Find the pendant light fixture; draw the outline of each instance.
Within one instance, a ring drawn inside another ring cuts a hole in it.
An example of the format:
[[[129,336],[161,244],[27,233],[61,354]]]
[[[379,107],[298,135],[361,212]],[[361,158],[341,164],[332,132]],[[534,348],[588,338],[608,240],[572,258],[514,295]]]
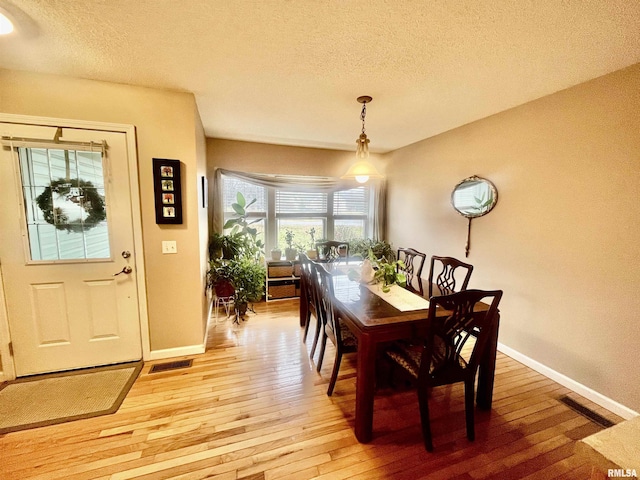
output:
[[[9,34],[14,31],[14,26],[10,16],[8,12],[4,8],[0,7],[0,35],[4,35]]]
[[[374,166],[368,161],[369,157],[369,146],[370,141],[367,137],[365,131],[365,127],[366,105],[372,101],[372,97],[368,96],[361,96],[357,98],[358,102],[363,104],[360,117],[362,122],[362,130],[360,135],[356,142],[357,146],[356,153],[356,161],[341,178],[346,179],[355,179],[360,183],[365,183],[371,178],[383,178]]]

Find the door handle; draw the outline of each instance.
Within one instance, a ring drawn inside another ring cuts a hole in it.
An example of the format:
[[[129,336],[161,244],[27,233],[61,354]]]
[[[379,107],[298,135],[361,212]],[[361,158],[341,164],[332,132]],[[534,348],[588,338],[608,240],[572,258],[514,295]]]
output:
[[[130,274],[132,271],[132,267],[128,266],[123,267],[123,269],[119,272],[113,275],[114,276],[116,276],[122,274]]]

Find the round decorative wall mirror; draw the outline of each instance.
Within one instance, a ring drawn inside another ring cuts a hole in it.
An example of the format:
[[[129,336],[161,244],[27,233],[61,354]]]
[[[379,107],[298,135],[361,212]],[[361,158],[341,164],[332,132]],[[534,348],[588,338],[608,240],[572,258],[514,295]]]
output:
[[[453,190],[451,196],[451,203],[455,210],[461,215],[468,218],[467,242],[465,248],[465,256],[468,257],[470,246],[471,219],[483,216],[490,212],[496,205],[498,198],[498,193],[494,184],[488,180],[474,175],[463,180],[456,185]]]

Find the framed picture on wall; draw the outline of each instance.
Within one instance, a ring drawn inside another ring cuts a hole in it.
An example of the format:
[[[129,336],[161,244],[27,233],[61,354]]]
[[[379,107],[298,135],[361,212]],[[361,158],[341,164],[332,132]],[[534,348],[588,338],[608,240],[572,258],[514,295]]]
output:
[[[182,224],[181,175],[181,165],[179,160],[153,158],[153,170],[156,224]]]

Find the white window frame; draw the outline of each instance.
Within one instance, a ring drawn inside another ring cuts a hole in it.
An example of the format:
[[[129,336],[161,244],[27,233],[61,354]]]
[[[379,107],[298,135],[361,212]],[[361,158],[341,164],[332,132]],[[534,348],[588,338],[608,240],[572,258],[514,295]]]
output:
[[[372,189],[372,185],[362,185],[365,190],[365,201],[366,211],[361,215],[334,215],[334,192],[327,192],[327,207],[326,212],[298,213],[276,213],[276,197],[277,187],[265,186],[266,206],[266,212],[248,210],[248,219],[264,218],[265,222],[265,253],[277,247],[283,249],[286,245],[277,245],[278,219],[297,219],[315,218],[323,220],[325,233],[323,237],[329,240],[334,240],[335,227],[335,220],[347,220],[354,219],[363,221],[365,237],[370,237],[370,216]],[[234,215],[226,210],[226,205],[223,205],[223,224],[229,219]],[[221,178],[223,193],[226,186],[226,182],[229,177],[223,174]],[[245,196],[247,203],[253,199]],[[305,188],[301,186],[299,191],[304,192]],[[251,181],[243,180],[247,183]],[[320,238],[319,234],[316,239]]]

